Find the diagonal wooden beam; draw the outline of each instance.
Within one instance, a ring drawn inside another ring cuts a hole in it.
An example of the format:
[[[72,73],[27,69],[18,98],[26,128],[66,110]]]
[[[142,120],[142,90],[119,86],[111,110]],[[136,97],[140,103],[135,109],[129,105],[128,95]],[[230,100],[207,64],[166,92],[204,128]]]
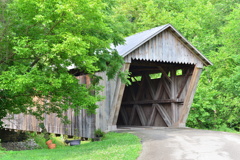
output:
[[[128,125],[129,121],[128,122],[128,117],[127,113],[125,109],[126,108],[122,106],[120,110],[120,113],[123,119],[124,124],[127,125]]]
[[[178,99],[181,95],[184,88],[187,83],[189,75],[190,69],[188,69],[186,74],[185,75],[183,80],[180,86],[180,89],[177,95],[177,97]]]
[[[155,105],[152,105],[152,112],[149,119],[147,123],[147,126],[151,126],[155,123],[154,122],[156,115],[157,111],[156,113],[156,109]]]
[[[200,68],[196,65],[195,65],[193,73],[191,78],[190,83],[188,87],[187,93],[184,101],[183,108],[182,106],[178,122],[175,123],[174,126],[185,126],[186,120],[188,116],[188,114],[190,110],[191,105],[193,101],[194,94],[196,90],[197,86],[200,76],[201,72],[202,72],[202,68]]]
[[[147,124],[147,119],[145,114],[141,106],[140,105],[136,105],[136,110],[137,112],[142,125],[142,126],[146,126]]]
[[[129,125],[132,125],[136,112],[136,105],[134,105],[132,109],[129,121]]]
[[[111,105],[112,106],[109,119],[108,122],[108,126],[111,127],[116,126],[119,113],[121,104],[122,102],[123,95],[125,87],[125,84],[121,82],[120,78],[118,78],[116,84],[116,88],[114,93],[114,97],[113,101]],[[131,64],[128,63],[124,64],[124,65],[121,70],[124,71],[128,71],[130,67],[130,65]]]
[[[144,75],[145,78],[149,87],[148,88],[150,92],[150,94],[152,98],[153,100],[155,96],[154,90],[152,84],[150,80],[150,76],[148,75]]]
[[[162,92],[163,84],[161,81],[161,79],[159,79],[159,81],[156,92],[154,98],[154,100],[156,100],[160,97]]]
[[[165,78],[171,83],[172,83],[172,81],[168,75],[165,71],[161,66],[157,66],[158,68],[162,73]]]
[[[163,81],[164,85],[163,85],[165,89],[167,94],[168,94],[169,97],[171,97],[171,90],[169,86],[163,77]]]
[[[156,108],[159,113],[162,117],[164,121],[168,127],[172,125],[170,116],[169,116],[167,112],[163,106],[158,104],[154,104],[155,107],[156,105]]]

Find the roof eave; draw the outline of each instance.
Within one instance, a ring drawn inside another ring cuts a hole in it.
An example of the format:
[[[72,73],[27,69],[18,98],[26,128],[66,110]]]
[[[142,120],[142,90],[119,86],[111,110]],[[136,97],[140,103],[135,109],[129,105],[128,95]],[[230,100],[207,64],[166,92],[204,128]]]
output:
[[[202,61],[205,66],[212,65],[214,64],[206,58],[200,51],[196,48],[183,36],[182,35],[182,34],[175,29],[172,25],[169,25],[169,27],[173,30],[171,31],[175,31],[173,33],[177,35],[189,48],[190,49],[195,53],[197,57],[199,57],[201,61]]]

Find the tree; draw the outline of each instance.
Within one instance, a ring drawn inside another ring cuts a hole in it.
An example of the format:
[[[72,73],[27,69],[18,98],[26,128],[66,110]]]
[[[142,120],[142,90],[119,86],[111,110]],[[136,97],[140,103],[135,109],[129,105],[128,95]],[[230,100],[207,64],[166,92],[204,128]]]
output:
[[[240,130],[240,91],[240,81],[239,83],[240,75],[240,58],[239,54],[240,50],[240,39],[239,41],[240,33],[240,18],[240,4],[234,6],[230,14],[225,17],[226,23],[220,30],[221,36],[220,38],[222,43],[218,53],[214,52],[212,54],[212,60],[215,65],[207,69],[201,79],[199,89],[195,98],[195,102],[193,105],[189,119],[189,126],[196,126],[200,128],[220,128],[224,129],[229,127],[238,131]]]
[[[165,24],[170,23],[175,27],[197,48],[212,61],[214,65],[204,68],[188,119],[187,126],[195,128],[216,128],[231,128],[239,131],[240,100],[239,99],[239,65],[239,35],[240,32],[239,27],[239,0],[163,0],[135,0],[131,1],[123,0],[118,0],[119,7],[115,9],[117,14],[122,15],[125,19],[124,23],[128,24],[131,34]]]
[[[93,114],[96,108],[96,102],[103,98],[98,96],[98,92],[101,88],[97,83],[93,83],[91,86],[79,85],[77,79],[69,73],[68,67],[74,65],[81,73],[90,75],[94,79],[94,73],[97,71],[106,71],[109,78],[112,78],[118,74],[124,60],[118,55],[116,51],[110,49],[110,43],[116,45],[123,42],[122,35],[124,31],[119,23],[114,22],[110,14],[112,6],[100,0],[50,0],[46,1],[38,0],[14,0],[6,2],[1,0],[0,39],[0,107],[0,120],[8,113],[30,113],[41,119],[42,113],[56,113],[60,118],[63,112],[70,108],[77,109],[86,109]],[[96,91],[94,95],[90,94],[92,90]]]

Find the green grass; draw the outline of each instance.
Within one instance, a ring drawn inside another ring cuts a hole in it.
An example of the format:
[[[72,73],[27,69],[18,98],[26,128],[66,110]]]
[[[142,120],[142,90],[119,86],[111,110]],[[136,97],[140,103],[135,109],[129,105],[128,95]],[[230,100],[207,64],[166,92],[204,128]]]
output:
[[[86,160],[122,160],[120,159],[127,160],[135,160],[139,156],[141,149],[140,139],[134,135],[127,133],[117,133],[111,132],[106,134],[105,138],[101,141],[94,142],[82,144],[77,146],[72,146],[58,147],[55,149],[49,150],[51,149],[39,149],[35,150],[17,151],[0,151],[0,159],[3,160],[41,160],[79,160],[77,159]]]

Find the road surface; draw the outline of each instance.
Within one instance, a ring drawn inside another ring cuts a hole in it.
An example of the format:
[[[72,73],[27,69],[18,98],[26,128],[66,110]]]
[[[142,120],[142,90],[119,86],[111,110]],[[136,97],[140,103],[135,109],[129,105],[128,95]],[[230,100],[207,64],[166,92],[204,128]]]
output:
[[[139,160],[240,160],[240,134],[236,134],[216,131],[202,130],[193,129],[187,128],[129,128],[117,130],[119,132],[126,132],[134,134],[141,138],[142,140],[143,149],[138,159]]]

